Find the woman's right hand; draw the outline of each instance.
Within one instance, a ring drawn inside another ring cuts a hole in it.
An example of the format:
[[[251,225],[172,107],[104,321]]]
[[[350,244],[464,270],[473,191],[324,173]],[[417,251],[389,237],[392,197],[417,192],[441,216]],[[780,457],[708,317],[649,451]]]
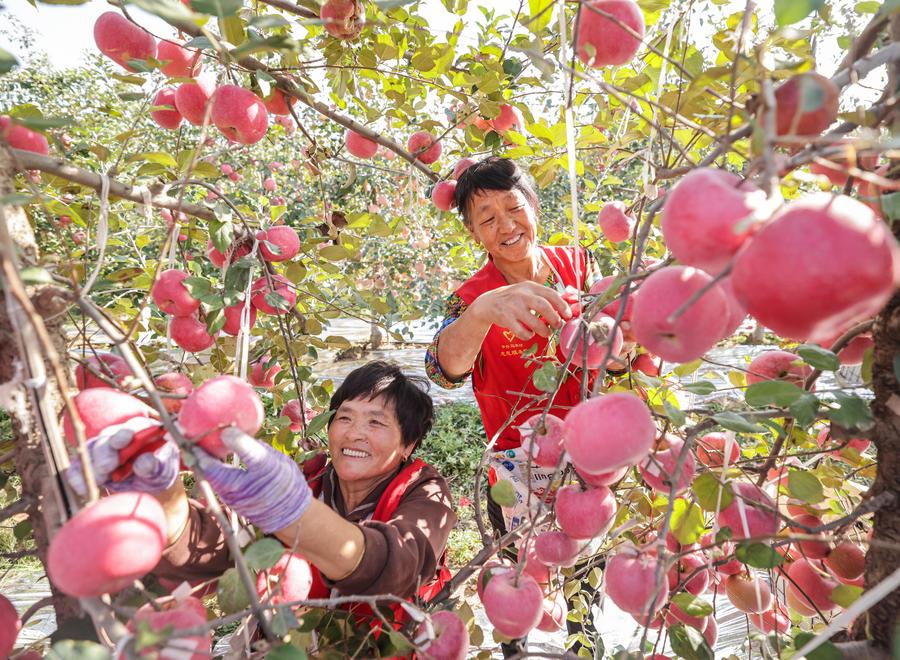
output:
[[[483,321],[508,329],[520,339],[527,340],[536,335],[546,338],[573,316],[570,306],[555,290],[535,282],[526,281],[494,289],[485,293],[475,300],[470,307]]]

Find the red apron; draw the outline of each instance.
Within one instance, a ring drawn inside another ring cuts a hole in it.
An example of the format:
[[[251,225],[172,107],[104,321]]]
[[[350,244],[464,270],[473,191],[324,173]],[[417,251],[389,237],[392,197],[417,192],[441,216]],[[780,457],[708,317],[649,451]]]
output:
[[[544,394],[533,385],[532,376],[542,363],[551,360],[546,356],[548,340],[536,335],[527,341],[520,340],[508,329],[492,325],[483,341],[472,375],[473,388],[481,413],[488,441],[506,424],[499,436],[495,448],[500,451],[520,447],[521,439],[518,427],[533,415],[543,411],[546,402],[535,403],[532,397]],[[541,246],[542,251],[561,281],[557,281],[557,285],[573,287],[584,290],[586,271],[586,249],[577,249],[578,268],[576,272],[576,248]],[[470,306],[481,294],[509,284],[490,259],[487,264],[455,292]],[[581,387],[580,371],[571,366],[548,412],[564,419],[569,410],[580,401]],[[536,344],[537,348],[527,366],[522,353]],[[565,361],[557,347],[557,359]]]
[[[401,470],[392,480],[382,494],[370,519],[381,522],[389,522],[410,486],[416,481],[427,464],[420,459],[416,459]],[[422,586],[411,600],[427,602],[439,593],[446,582],[450,580],[452,574],[446,564],[446,552],[439,559],[437,572],[434,578]],[[381,622],[366,603],[359,603],[340,606],[351,611],[360,619],[371,620],[371,625],[375,628],[380,628]],[[331,594],[316,567],[311,565],[313,582],[309,595],[310,599],[329,598]],[[399,603],[391,603],[384,606],[392,612],[395,627],[399,629],[408,619],[406,612]],[[321,479],[317,486],[321,489]],[[318,496],[317,488],[313,492]]]

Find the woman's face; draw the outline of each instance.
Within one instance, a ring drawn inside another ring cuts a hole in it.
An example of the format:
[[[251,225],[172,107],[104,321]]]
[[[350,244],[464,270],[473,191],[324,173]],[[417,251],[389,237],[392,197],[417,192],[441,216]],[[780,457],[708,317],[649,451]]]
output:
[[[371,400],[364,398],[344,401],[336,411],[328,432],[329,446],[334,468],[341,482],[360,488],[375,485],[389,474],[397,470],[403,460],[406,449],[403,444],[401,429],[393,405],[389,405],[381,395]]]
[[[529,258],[535,246],[537,229],[534,209],[523,194],[517,189],[507,191],[499,190],[485,190],[476,192],[469,200],[469,224],[467,228],[475,240],[481,244],[496,261],[514,262]]]

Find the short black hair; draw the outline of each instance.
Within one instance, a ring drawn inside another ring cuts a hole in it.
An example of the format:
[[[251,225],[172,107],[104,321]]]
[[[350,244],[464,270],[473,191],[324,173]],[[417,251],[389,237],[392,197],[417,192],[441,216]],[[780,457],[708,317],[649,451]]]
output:
[[[536,212],[538,208],[538,200],[537,195],[528,176],[518,166],[513,160],[494,156],[490,156],[469,166],[458,178],[455,194],[456,207],[462,215],[463,221],[466,225],[470,225],[468,204],[473,196],[482,191],[489,190],[500,190],[504,191],[519,190]]]
[[[330,410],[336,411],[344,401],[364,398],[370,400],[382,395],[393,406],[401,429],[402,441],[405,447],[417,448],[433,426],[434,416],[434,404],[428,392],[430,385],[425,377],[405,375],[396,364],[380,360],[370,362],[352,371],[334,393],[330,401]]]

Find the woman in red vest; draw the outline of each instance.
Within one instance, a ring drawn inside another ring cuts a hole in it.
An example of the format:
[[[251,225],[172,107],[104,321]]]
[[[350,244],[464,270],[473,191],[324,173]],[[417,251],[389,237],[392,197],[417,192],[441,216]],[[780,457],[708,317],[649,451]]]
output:
[[[569,303],[564,297],[574,289],[586,291],[600,274],[585,247],[547,247],[538,244],[538,198],[526,175],[510,160],[491,156],[468,167],[459,177],[454,199],[470,237],[487,252],[487,263],[449,297],[444,319],[425,357],[426,371],[433,381],[444,388],[460,387],[470,375],[488,441],[493,444],[488,476],[490,484],[501,478],[514,485],[516,505],[502,508],[488,498],[488,515],[497,535],[520,524],[541,496],[553,486],[548,482],[554,470],[532,466],[523,444],[519,428],[531,417],[547,408],[546,393],[536,386],[533,375],[547,362],[565,362],[551,338],[572,314]],[[594,374],[569,366],[548,411],[562,419],[580,401],[583,378],[591,382]],[[518,649],[504,647],[504,654],[511,654]]]
[[[265,534],[272,535],[308,561],[312,567],[313,585],[309,598],[355,595],[388,595],[428,601],[450,576],[443,559],[450,532],[457,522],[446,480],[433,468],[412,455],[433,424],[433,404],[423,379],[405,376],[396,365],[374,361],[351,372],[331,398],[328,437],[331,460],[309,483],[299,465],[290,457],[232,427],[222,431],[223,442],[241,458],[243,468],[227,464],[195,448],[203,472],[221,500]],[[132,489],[154,492],[166,510],[170,543],[153,574],[161,578],[192,581],[216,578],[233,565],[221,530],[212,514],[201,503],[188,499],[178,473],[179,451],[169,452],[147,454],[131,483]],[[97,444],[115,435],[115,444],[121,449],[125,428],[90,441],[91,456],[99,455]],[[105,486],[109,477],[104,469],[97,471],[98,481]],[[395,621],[402,619],[403,609],[394,605]]]

